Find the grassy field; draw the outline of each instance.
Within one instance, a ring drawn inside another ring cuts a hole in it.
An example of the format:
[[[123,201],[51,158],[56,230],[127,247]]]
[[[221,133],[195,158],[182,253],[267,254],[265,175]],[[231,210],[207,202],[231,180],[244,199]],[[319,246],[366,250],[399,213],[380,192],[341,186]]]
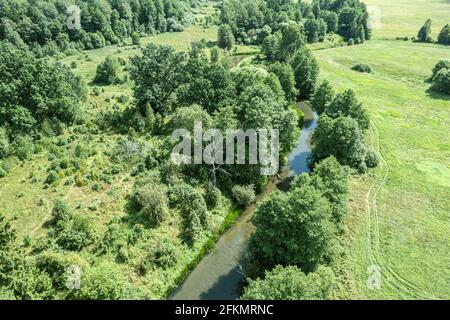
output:
[[[366,176],[351,179],[351,213],[347,221],[348,235],[344,242],[345,254],[336,265],[342,279],[337,298],[405,299],[410,298],[450,298],[450,258],[450,202],[449,198],[450,178],[450,97],[428,92],[429,84],[425,82],[438,59],[450,58],[450,47],[382,39],[386,37],[396,37],[399,25],[401,33],[413,34],[427,16],[443,23],[445,12],[450,12],[450,1],[389,1],[369,0],[365,3],[380,5],[385,14],[383,21],[395,21],[395,24],[384,23],[381,30],[375,31],[374,39],[363,45],[315,51],[323,77],[329,80],[340,90],[352,88],[372,115],[373,123],[368,138],[373,146],[379,150],[383,158],[380,168]],[[369,290],[367,286],[368,268],[371,264],[381,268],[381,289]],[[354,72],[349,68],[358,63],[368,63],[373,66],[375,71],[373,75]]]

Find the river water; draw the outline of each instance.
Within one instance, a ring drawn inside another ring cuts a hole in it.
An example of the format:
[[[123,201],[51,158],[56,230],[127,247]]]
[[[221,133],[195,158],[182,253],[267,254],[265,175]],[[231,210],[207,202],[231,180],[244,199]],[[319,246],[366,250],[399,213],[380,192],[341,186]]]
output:
[[[244,277],[239,262],[240,257],[245,247],[246,241],[254,229],[250,221],[255,209],[259,203],[269,196],[276,189],[283,185],[283,181],[288,178],[298,175],[304,172],[310,172],[307,164],[309,156],[311,152],[311,136],[317,124],[317,114],[313,113],[307,104],[301,103],[299,106],[305,114],[305,121],[297,147],[293,150],[289,156],[289,164],[283,171],[282,178],[271,181],[257,197],[255,203],[249,206],[242,214],[234,226],[225,232],[221,237],[211,252],[202,259],[202,260],[179,287],[172,293],[169,299],[176,300],[234,300],[239,297]]]

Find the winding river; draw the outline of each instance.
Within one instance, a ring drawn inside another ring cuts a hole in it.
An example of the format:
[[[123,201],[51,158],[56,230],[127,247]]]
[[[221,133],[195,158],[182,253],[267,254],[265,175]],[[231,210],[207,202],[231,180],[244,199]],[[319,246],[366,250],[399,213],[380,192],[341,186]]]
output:
[[[185,280],[171,295],[168,299],[177,300],[234,300],[239,297],[244,277],[239,263],[239,259],[244,248],[247,239],[254,229],[250,221],[255,209],[259,203],[269,196],[276,188],[281,188],[288,179],[305,172],[310,172],[307,163],[308,157],[311,152],[311,144],[310,144],[312,133],[317,124],[317,114],[313,113],[310,107],[304,103],[297,104],[305,114],[305,121],[297,147],[293,150],[289,156],[289,165],[283,171],[280,178],[273,179],[256,198],[255,203],[249,206],[242,214],[234,226],[225,232],[221,237],[211,252],[205,256]]]

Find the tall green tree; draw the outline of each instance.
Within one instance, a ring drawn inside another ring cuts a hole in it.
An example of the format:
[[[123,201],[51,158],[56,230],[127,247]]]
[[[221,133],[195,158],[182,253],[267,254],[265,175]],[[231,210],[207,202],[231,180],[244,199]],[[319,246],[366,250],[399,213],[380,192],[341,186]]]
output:
[[[235,88],[229,71],[220,64],[211,64],[208,60],[206,55],[202,53],[197,54],[192,52],[185,69],[185,78],[184,83],[177,91],[177,99],[181,106],[186,106],[196,104],[200,105],[211,114],[219,108],[231,103],[235,96]]]
[[[331,204],[332,210],[333,220],[338,228],[342,228],[343,219],[347,212],[348,178],[346,171],[344,169],[339,163],[335,157],[332,156],[320,162],[316,166],[311,177],[311,182]]]
[[[74,75],[70,68],[54,61],[36,59],[31,53],[17,49],[13,45],[1,42],[0,47],[0,81],[3,85],[0,88],[0,123],[8,124],[13,133],[20,134],[35,135],[46,121],[50,121],[55,124],[60,123],[69,125],[73,123],[80,114],[80,107],[85,98],[85,87],[80,78]]]
[[[370,125],[370,119],[369,115],[362,105],[357,99],[355,94],[353,90],[349,89],[342,93],[338,93],[334,99],[325,109],[325,113],[332,118],[336,118],[340,116],[350,116],[358,122],[359,126],[362,130],[367,130]]]
[[[291,23],[284,25],[281,29],[281,38],[278,47],[278,51],[276,55],[278,61],[286,62],[290,61],[297,51],[305,47],[305,38],[300,29],[299,25],[295,23]]]
[[[431,37],[431,28],[432,22],[429,18],[419,31],[417,37],[419,41],[424,42],[431,42],[433,41]]]
[[[315,58],[312,54],[308,48],[304,47],[296,51],[290,63],[294,71],[297,89],[299,90],[302,98],[309,98],[314,92],[319,72],[319,67]]]
[[[269,61],[275,61],[277,58],[278,53],[280,49],[281,36],[281,32],[277,32],[275,33],[270,35],[265,38],[262,43],[261,47],[261,51],[266,57]]]

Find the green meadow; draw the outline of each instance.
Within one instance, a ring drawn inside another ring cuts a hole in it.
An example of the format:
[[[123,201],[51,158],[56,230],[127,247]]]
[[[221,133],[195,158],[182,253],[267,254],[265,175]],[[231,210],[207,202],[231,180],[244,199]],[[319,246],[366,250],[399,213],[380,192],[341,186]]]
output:
[[[433,44],[423,44],[394,39],[398,37],[414,37],[427,18],[432,18],[434,38],[446,23],[450,23],[450,0],[364,0],[381,14],[381,27],[374,30],[373,39],[362,45],[313,50],[321,69],[321,78],[329,80],[337,90],[353,89],[371,115],[373,123],[366,140],[382,155],[380,167],[365,175],[351,177],[350,212],[347,218],[345,234],[342,240],[342,253],[334,266],[339,280],[335,294],[335,299],[446,299],[450,298],[450,112],[450,96],[428,92],[428,80],[434,65],[441,59],[450,57],[450,47]],[[131,177],[118,176],[112,186],[93,193],[90,187],[61,186],[42,190],[42,183],[33,183],[30,176],[39,181],[45,180],[50,162],[45,155],[37,153],[31,160],[23,164],[18,163],[0,185],[0,211],[7,215],[21,238],[29,235],[34,242],[45,234],[53,200],[62,198],[79,213],[95,215],[97,231],[104,232],[112,217],[125,215],[126,196],[131,193],[134,181]],[[177,278],[203,249],[199,247],[185,252],[173,269],[138,279],[133,271],[143,253],[144,242],[129,265],[122,267],[129,280],[142,286],[156,288],[154,298],[164,298],[168,289],[177,282]],[[139,46],[109,46],[61,59],[64,64],[76,63],[74,70],[88,84],[93,80],[97,65],[109,55],[126,59],[140,52]],[[170,45],[178,50],[188,49],[192,41],[217,41],[217,28],[194,25],[179,33],[167,33],[141,39],[141,47],[150,43]],[[93,120],[99,111],[111,109],[116,98],[123,96],[128,98],[127,106],[131,104],[132,90],[129,82],[100,88],[100,94],[92,95],[93,85],[89,85],[89,96],[86,110]],[[99,150],[88,165],[97,168],[109,165],[101,155],[118,139],[113,135],[86,136],[82,138]],[[237,64],[258,49],[239,45],[234,57],[225,57],[233,64]],[[370,289],[367,285],[371,265],[380,268],[381,288]],[[357,63],[371,64],[374,74],[360,73],[350,70]],[[171,220],[158,231],[176,238],[175,222]],[[227,212],[222,212],[212,223],[218,230],[226,218]]]
[[[438,298],[444,299],[449,297],[450,261],[450,196],[450,97],[429,92],[427,80],[434,65],[442,58],[450,58],[450,48],[433,44],[421,44],[396,40],[396,36],[414,35],[427,18],[431,18],[437,31],[436,24],[443,25],[450,11],[450,1],[390,1],[368,0],[367,4],[381,6],[383,28],[374,32],[374,39],[362,45],[314,51],[321,68],[321,76],[329,80],[339,91],[351,87],[371,114],[373,124],[367,139],[382,155],[381,166],[375,171],[363,177],[354,177],[351,182],[351,211],[347,223],[347,234],[343,241],[344,253],[335,267],[342,276],[336,298],[403,299]],[[379,267],[381,278],[381,288],[369,289],[367,285],[371,265]],[[358,63],[368,63],[374,68],[374,74],[365,74],[352,71],[351,67]]]

